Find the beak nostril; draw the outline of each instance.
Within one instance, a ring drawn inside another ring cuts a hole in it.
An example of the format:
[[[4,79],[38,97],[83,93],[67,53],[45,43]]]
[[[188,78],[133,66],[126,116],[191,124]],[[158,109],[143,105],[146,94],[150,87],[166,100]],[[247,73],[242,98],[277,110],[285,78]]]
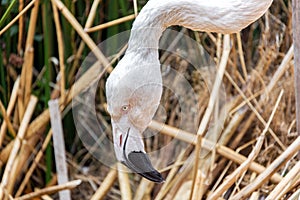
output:
[[[119,146],[123,145],[122,144],[122,133],[119,138]]]

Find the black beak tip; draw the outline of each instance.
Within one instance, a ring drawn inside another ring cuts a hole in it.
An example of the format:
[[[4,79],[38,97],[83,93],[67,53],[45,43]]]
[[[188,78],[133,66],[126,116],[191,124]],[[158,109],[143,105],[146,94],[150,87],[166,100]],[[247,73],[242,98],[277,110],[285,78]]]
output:
[[[142,176],[147,179],[156,183],[161,183],[165,182],[164,178],[162,176],[160,172],[159,174],[159,172],[155,170],[153,171],[141,173],[138,173]]]
[[[146,154],[140,151],[139,152],[133,151],[128,154],[128,160],[127,158],[125,162],[122,163],[125,165],[134,172],[137,173],[147,179],[154,182],[158,183],[162,183],[165,181],[161,174],[153,167],[149,158]]]

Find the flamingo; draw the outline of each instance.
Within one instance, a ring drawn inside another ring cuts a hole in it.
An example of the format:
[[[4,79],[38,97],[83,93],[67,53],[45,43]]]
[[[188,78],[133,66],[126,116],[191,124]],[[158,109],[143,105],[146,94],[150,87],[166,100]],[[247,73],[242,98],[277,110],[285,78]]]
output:
[[[144,149],[144,144],[142,138],[142,134],[152,119],[159,105],[162,93],[162,79],[158,51],[159,40],[164,30],[169,26],[178,25],[197,31],[215,32],[219,33],[228,34],[238,32],[261,17],[267,11],[273,0],[211,0],[207,1],[201,0],[149,0],[143,8],[133,23],[127,49],[124,56],[119,62],[108,78],[106,84],[107,109],[111,117],[115,155],[117,159],[135,173],[137,173],[149,180],[161,184],[164,180],[162,176],[153,166],[147,154]]]

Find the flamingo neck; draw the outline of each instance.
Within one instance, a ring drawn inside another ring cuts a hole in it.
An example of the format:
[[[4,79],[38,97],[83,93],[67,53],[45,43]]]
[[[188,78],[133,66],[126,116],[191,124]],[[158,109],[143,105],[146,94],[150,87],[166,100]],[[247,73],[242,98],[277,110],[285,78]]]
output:
[[[157,49],[158,47],[159,39],[166,28],[173,25],[179,25],[194,30],[200,31],[224,33],[224,34],[237,32],[244,28],[256,20],[264,14],[271,4],[273,0],[212,0],[208,1],[198,0],[150,0],[143,8],[133,24],[131,35],[129,41],[128,51],[139,51],[146,48],[150,48]]]

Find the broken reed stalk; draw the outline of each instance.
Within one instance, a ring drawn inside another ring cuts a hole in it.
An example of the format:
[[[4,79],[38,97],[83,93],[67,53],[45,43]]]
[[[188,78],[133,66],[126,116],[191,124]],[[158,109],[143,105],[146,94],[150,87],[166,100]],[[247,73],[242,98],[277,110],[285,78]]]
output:
[[[283,90],[281,90],[269,119],[262,133],[257,139],[256,145],[255,146],[245,162],[244,162],[227,177],[224,181],[208,198],[208,200],[215,200],[221,196],[226,190],[230,188],[241,175],[247,171],[251,163],[252,163],[259,153],[263,144],[265,137],[266,134],[272,121],[279,104],[280,101],[283,94]],[[234,198],[233,198],[233,200],[239,200]]]
[[[2,177],[0,195],[0,199],[3,199],[4,197],[2,192],[2,188],[6,188],[8,186],[9,180],[11,177],[12,167],[18,154],[22,144],[23,140],[25,136],[28,125],[34,110],[37,102],[37,98],[35,96],[31,96],[30,100],[28,104],[27,108],[22,121],[20,125],[20,127],[11,152],[6,166]]]
[[[214,84],[212,90],[207,108],[199,126],[199,128],[197,132],[198,137],[200,137],[200,138],[196,140],[199,141],[198,147],[196,146],[195,158],[195,162],[193,174],[193,182],[192,187],[193,187],[191,192],[190,199],[192,199],[194,191],[197,193],[197,191],[200,191],[198,187],[194,188],[197,175],[198,171],[198,162],[201,149],[201,141],[206,129],[212,114],[215,104],[217,100],[219,91],[223,78],[223,77],[227,63],[229,57],[230,49],[230,35],[224,35],[223,48],[222,56],[221,59],[216,76]],[[200,195],[195,194],[197,198],[201,198]]]
[[[39,190],[22,196],[14,199],[15,200],[28,200],[40,197],[46,194],[51,194],[64,190],[69,190],[73,189],[79,185],[80,185],[82,181],[80,180],[76,180],[60,185],[52,186],[44,188]]]
[[[292,10],[293,12],[292,17],[293,33],[294,53],[294,72],[295,86],[296,106],[296,122],[297,120],[296,126],[298,134],[299,137],[300,135],[300,25],[299,27],[300,21],[300,4],[299,0],[292,0],[292,5],[293,9]]]
[[[191,144],[196,145],[196,135],[177,128],[164,124],[152,120],[152,121],[149,126],[151,129],[160,131],[160,133],[168,135],[175,138],[186,142]],[[227,147],[222,145],[216,144],[204,138],[202,138],[202,148],[207,149],[205,150],[210,150],[215,148],[217,153],[226,158],[238,164],[242,164],[247,158],[244,156]],[[250,170],[260,174],[261,173],[265,171],[266,169],[265,167],[255,162],[252,162],[249,167]],[[282,178],[279,174],[276,173],[271,177],[271,181],[275,183],[281,182]]]
[[[256,190],[267,181],[268,181],[273,174],[284,164],[289,160],[291,159],[293,155],[300,150],[300,136],[298,136],[296,140],[289,146],[288,146],[286,150],[281,154],[267,167],[265,171],[258,175],[256,179],[250,184],[243,188],[243,189],[231,198],[235,199],[243,199],[250,195],[250,194]]]
[[[61,112],[59,108],[59,103],[57,99],[53,100],[48,101],[50,116],[51,127],[53,134],[53,144],[55,160],[58,183],[60,185],[61,185],[69,181],[68,174],[68,170],[66,156],[64,137],[62,121],[61,114]],[[62,199],[67,200],[71,200],[71,196],[70,191],[63,191],[59,192],[59,198]]]

